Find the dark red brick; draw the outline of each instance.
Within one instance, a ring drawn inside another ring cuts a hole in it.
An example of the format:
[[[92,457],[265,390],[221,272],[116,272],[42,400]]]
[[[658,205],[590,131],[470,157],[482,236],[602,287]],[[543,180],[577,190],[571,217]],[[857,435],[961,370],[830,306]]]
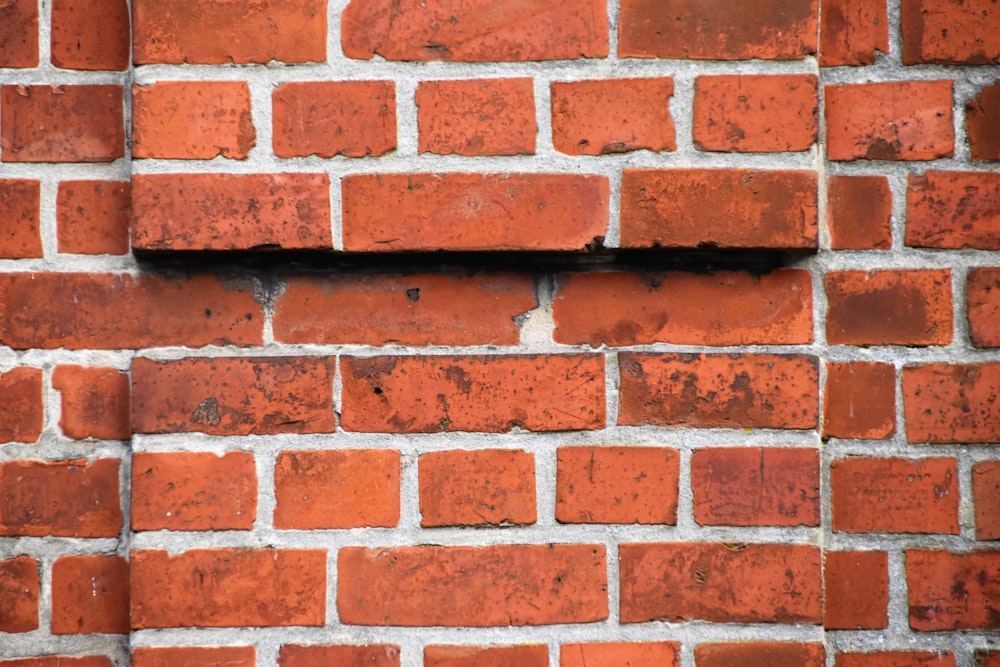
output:
[[[40,592],[39,565],[35,558],[27,556],[20,556],[0,561],[0,597],[4,602],[0,609],[0,633],[21,633],[30,632],[39,628],[39,604]]]
[[[826,663],[825,658],[825,650],[822,644],[782,642],[755,642],[712,643],[702,644],[695,647],[694,655],[696,667],[732,667],[736,666],[749,667],[824,667]]]
[[[0,5],[0,68],[36,68],[39,63],[39,36],[38,13],[39,3],[35,0],[13,0]]]
[[[124,0],[53,0],[51,18],[51,61],[56,67],[78,70],[106,70],[123,71],[129,68],[130,60],[130,19],[128,3]]]
[[[892,212],[892,195],[887,176],[832,176],[828,178],[827,199],[827,225],[830,236],[831,249],[839,250],[890,249],[892,242],[891,218]]]
[[[1000,460],[977,462],[972,469],[972,493],[973,499],[977,540],[1000,540]]]
[[[53,387],[61,392],[61,414],[59,424],[64,434],[75,439],[93,438],[102,439],[125,440],[131,437],[130,416],[131,412],[128,374],[113,368],[93,368],[74,365],[58,365],[52,375]]]
[[[131,213],[131,183],[118,181],[62,181],[59,185],[56,208],[58,248],[59,253],[125,255],[129,249],[129,228]]]
[[[887,438],[895,433],[896,385],[896,373],[893,365],[875,362],[828,363],[824,399],[823,437],[871,439]]]
[[[986,172],[942,172],[928,171],[922,176],[911,174],[908,181],[905,242],[907,246],[952,249],[971,248],[983,250],[1000,250],[1000,173]]]
[[[888,622],[889,584],[888,553],[881,551],[826,551],[824,555],[824,627],[829,630],[886,629]]]
[[[129,633],[129,568],[127,562],[122,556],[64,556],[57,559],[52,567],[52,620],[51,629],[53,634],[88,634],[92,633],[125,634]]]
[[[997,400],[1000,393],[1000,363],[966,364],[951,365],[941,363],[903,367],[902,382],[907,438],[910,443],[1000,443],[1000,405]]]
[[[889,24],[886,0],[823,0],[820,18],[820,34],[819,63],[821,67],[869,65],[874,64],[876,51],[885,54],[889,53]]]
[[[5,373],[0,373],[0,443],[21,442],[29,443],[37,441],[41,434],[44,423],[44,394],[41,369],[23,366],[18,366]]]
[[[16,179],[0,179],[0,219],[3,223],[0,227],[0,259],[39,258],[43,256],[43,250],[40,232],[40,182],[36,180]]]
[[[901,0],[902,62],[908,65],[924,63],[964,65],[986,65],[1000,63],[1000,32],[994,29],[1000,19],[1000,6],[993,0]]]
[[[967,283],[967,314],[970,338],[973,345],[982,348],[1000,347],[1000,268],[974,268],[969,271]]]
[[[980,630],[1000,630],[1000,620],[996,608],[997,573],[1000,568],[1000,550],[976,550],[966,553],[952,553],[942,550],[908,549],[905,554],[910,628],[919,631]]]
[[[972,161],[1000,160],[1000,81],[991,85],[984,86],[976,97],[968,101],[965,106],[967,132]]]

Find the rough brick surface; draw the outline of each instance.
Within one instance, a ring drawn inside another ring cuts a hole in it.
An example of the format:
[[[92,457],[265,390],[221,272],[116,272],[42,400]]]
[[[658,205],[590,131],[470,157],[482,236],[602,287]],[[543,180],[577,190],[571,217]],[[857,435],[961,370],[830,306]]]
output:
[[[696,646],[694,653],[696,667],[731,667],[735,665],[781,667],[821,667],[825,665],[825,651],[822,644],[782,642],[734,642],[732,643],[707,643]]]
[[[33,558],[25,555],[0,561],[0,599],[5,600],[0,610],[0,633],[20,633],[29,632],[39,627],[39,602],[40,594],[39,563]]]
[[[346,667],[398,667],[400,663],[400,648],[395,645],[365,645],[361,646],[343,645],[308,645],[286,644],[281,647],[278,658],[278,667],[323,667],[327,665],[336,665]]]
[[[983,649],[974,651],[974,658],[976,667],[997,667],[1000,663],[1000,651],[995,651]]]
[[[640,544],[621,544],[619,548],[621,587],[621,619],[625,624],[655,620],[672,621],[700,620],[726,623],[820,623],[822,619],[821,600],[821,562],[819,549],[811,546],[782,544],[678,543],[644,543]]]
[[[481,174],[446,173],[442,174],[359,174],[343,178],[343,237],[345,250],[359,252],[455,250],[462,251],[531,250],[580,250],[603,240],[608,222],[609,183],[605,177],[568,174]]]
[[[254,646],[225,646],[223,647],[180,647],[136,648],[131,651],[131,667],[254,667],[256,663]]]
[[[920,631],[937,631],[958,629],[979,630],[1000,630],[1000,621],[995,610],[996,598],[997,573],[1000,562],[1000,550],[975,550],[968,553],[952,553],[942,550],[907,549],[906,554],[907,582],[910,628]]]
[[[280,529],[338,529],[368,527],[393,527],[399,523],[401,462],[399,452],[392,450],[361,449],[329,451],[284,451],[279,454],[275,467],[275,499],[274,526]]]
[[[824,627],[829,630],[884,629],[888,624],[889,585],[888,553],[879,551],[826,551],[824,557]]]
[[[201,549],[173,555],[157,550],[135,550],[131,552],[131,623],[133,629],[181,627],[282,626],[321,626],[325,619],[326,573],[326,550],[304,549]]]
[[[43,256],[43,251],[40,230],[40,182],[36,180],[18,179],[1,179],[0,184],[0,259],[38,258]]]
[[[1000,268],[976,268],[969,271],[967,285],[967,314],[970,338],[973,345],[982,348],[1000,347]]]
[[[875,62],[876,52],[889,53],[889,23],[886,0],[825,0],[822,4],[820,27],[819,63],[821,67],[870,65]]]
[[[972,491],[975,515],[976,539],[981,540],[1000,540],[1000,461],[984,461],[974,465],[972,469]]]
[[[550,545],[509,545],[482,547],[451,547],[423,546],[370,549],[355,547],[342,548],[338,554],[338,581],[337,604],[341,621],[348,624],[392,626],[516,626],[561,623],[582,623],[603,620],[608,616],[607,578],[604,546],[583,544]]]
[[[554,341],[566,344],[625,346],[660,342],[678,344],[704,345],[791,344],[812,342],[812,287],[809,272],[797,270],[781,270],[756,276],[746,272],[691,273],[687,272],[652,273],[596,272],[559,274],[553,305]]]
[[[56,205],[58,249],[60,253],[125,255],[129,248],[129,229],[131,213],[131,186],[129,182],[117,181],[62,181],[59,185]]]
[[[345,357],[341,359],[342,393],[342,428],[347,431],[406,433],[426,433],[442,431],[506,432],[516,427],[531,431],[588,430],[603,428],[605,421],[603,357],[596,355],[514,355],[508,356],[453,356]]]
[[[4,667],[112,667],[113,663],[107,656],[99,655],[78,657],[59,655],[37,657],[6,660],[0,661],[0,665]]]
[[[34,0],[13,0],[0,7],[0,68],[35,68],[39,62],[39,48],[38,3]]]
[[[887,438],[895,432],[896,382],[896,373],[893,365],[874,362],[828,363],[826,370],[826,381],[824,397],[823,437],[871,439]]]
[[[818,362],[814,357],[799,355],[724,355],[623,353],[618,357],[621,370],[619,425],[686,426],[704,428],[774,428],[807,429],[816,428],[818,419]]]
[[[540,644],[528,644],[530,645],[480,647],[476,646],[442,645],[428,646],[424,648],[424,667],[548,667],[548,647]]]
[[[127,440],[131,435],[130,416],[131,412],[128,374],[112,368],[94,368],[72,365],[59,365],[54,371],[52,377],[53,387],[61,392],[61,413],[59,424],[64,434],[75,439],[91,438],[119,440]]]
[[[484,525],[531,524],[537,520],[534,455],[522,450],[495,450],[430,452],[419,458],[419,478],[421,523],[422,527]]]
[[[993,0],[964,0],[958,3],[951,0],[902,0],[901,5],[901,23],[903,42],[903,64],[931,63],[965,65],[983,65],[1000,63],[1000,34],[992,28],[1000,17],[1000,9]]]
[[[674,91],[674,79],[667,77],[660,78],[600,79],[565,82],[553,82],[550,88],[552,137],[553,145],[557,151],[571,155],[602,155],[628,152],[643,149],[657,152],[676,150],[674,123],[669,112],[669,103]]]
[[[255,524],[257,502],[257,480],[254,455],[248,452],[228,452],[221,456],[210,453],[193,453],[181,452],[159,453],[136,452],[132,457],[131,522],[133,531],[160,530],[196,531],[201,530],[249,530]]]
[[[612,642],[563,644],[560,648],[560,658],[559,667],[590,667],[606,665],[621,665],[629,667],[638,667],[646,665],[662,667],[678,667],[680,658],[680,646],[678,642],[669,641],[659,642]]]
[[[124,0],[53,0],[51,18],[51,61],[56,67],[78,70],[126,70],[130,62],[130,19],[128,3]]]
[[[924,652],[912,651],[878,651],[869,653],[837,653],[835,659],[835,667],[955,667],[955,658],[952,653],[941,651],[928,651]]]
[[[997,397],[1000,386],[1000,363],[978,364],[931,364],[903,367],[902,382],[907,438],[910,443],[1000,443],[1000,408],[997,404]]]
[[[628,248],[664,247],[691,248],[733,248],[814,249],[817,244],[817,178],[815,173],[800,171],[757,171],[741,169],[691,169],[641,170],[625,169],[622,176],[621,195],[621,246]]]
[[[35,442],[39,437],[43,428],[44,416],[42,369],[20,366],[0,374],[0,442],[6,443],[15,442]]]
[[[827,224],[833,250],[890,249],[892,241],[891,219],[892,211],[892,195],[887,177],[883,176],[831,176],[827,185]]]
[[[977,173],[928,171],[923,176],[912,174],[908,177],[905,242],[907,246],[937,248],[972,248],[984,250],[1000,250],[1000,173],[983,172]]]
[[[971,159],[975,161],[992,160],[1000,160],[1000,81],[991,85],[984,86],[976,97],[967,102],[965,108],[968,139],[970,147]]]
[[[129,570],[127,561],[119,556],[64,556],[55,561],[52,567],[52,634],[127,634],[129,630]]]
[[[344,52],[349,58],[370,59],[377,55],[388,60],[417,61],[533,61],[604,57],[608,55],[608,19],[603,0],[575,0],[555,5],[545,0],[528,0],[508,5],[498,5],[490,0],[471,0],[458,4],[444,0],[351,0],[341,17],[341,41]]]

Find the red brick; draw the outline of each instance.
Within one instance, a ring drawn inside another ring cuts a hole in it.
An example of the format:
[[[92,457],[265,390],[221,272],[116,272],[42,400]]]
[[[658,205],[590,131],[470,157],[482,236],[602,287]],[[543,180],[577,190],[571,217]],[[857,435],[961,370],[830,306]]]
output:
[[[1000,461],[984,461],[974,465],[972,469],[972,492],[975,511],[976,539],[981,540],[995,540],[1000,539]]]
[[[621,619],[622,623],[699,620],[729,623],[820,623],[822,618],[821,599],[821,562],[819,549],[814,546],[782,544],[708,543],[645,543],[619,545],[621,588]]]
[[[953,322],[950,269],[930,270],[835,271],[826,274],[826,290],[829,305],[826,322],[827,342],[833,345],[905,345],[912,346],[949,344],[953,337]]]
[[[44,415],[42,369],[21,366],[16,367],[5,373],[0,373],[0,432],[0,443],[19,442],[31,443],[37,441],[43,429]]]
[[[418,84],[416,92],[416,104],[418,108],[419,153],[453,154],[471,156],[534,155],[537,129],[533,91],[533,83],[531,78],[423,81]]]
[[[261,306],[254,299],[252,285],[245,282],[222,282],[214,276],[204,275],[175,279],[144,274],[136,278],[123,274],[59,273],[0,273],[0,343],[19,349],[42,348],[94,349],[140,348],[179,345],[190,347],[225,344],[248,345],[261,343],[263,322]]]
[[[824,397],[823,438],[881,439],[895,434],[896,376],[894,365],[874,362],[828,363]]]
[[[958,535],[960,529],[958,513],[959,507],[958,473],[956,460],[952,458],[930,458],[918,460],[886,458],[853,457],[833,461],[830,466],[833,531],[838,532],[941,533]]]
[[[730,667],[737,665],[744,667],[824,667],[826,663],[824,645],[811,643],[773,642],[736,642],[732,643],[708,643],[695,646],[695,667]]]
[[[1000,666],[1000,651],[994,651],[982,649],[977,649],[974,654],[975,664],[976,667],[996,667]]]
[[[0,68],[33,68],[39,65],[38,28],[38,0],[13,0],[0,7]]]
[[[560,648],[560,667],[610,667],[614,666],[625,667],[678,667],[680,648],[679,642],[663,641],[661,642],[619,642],[563,644]]]
[[[273,319],[274,339],[288,343],[360,344],[375,345],[518,345],[521,332],[515,318],[537,307],[534,282],[530,274],[499,273],[477,274],[443,272],[411,275],[397,274],[358,275],[336,274],[291,276],[286,279],[283,292],[275,298]]]
[[[421,522],[422,527],[485,525],[532,524],[537,519],[534,456],[522,450],[493,449],[494,450],[432,452],[419,456],[419,479]]]
[[[644,149],[657,152],[676,150],[675,129],[669,110],[669,103],[674,91],[674,80],[669,78],[600,79],[566,82],[554,82],[550,84],[552,137],[556,151],[571,155],[599,155],[621,153]]]
[[[903,47],[902,60],[907,65],[925,63],[967,65],[984,65],[1000,63],[1000,35],[995,28],[1000,17],[1000,10],[994,0],[901,0],[901,23]]]
[[[594,622],[608,617],[607,575],[604,546],[584,544],[502,545],[482,547],[419,546],[378,548],[344,547],[338,553],[338,609],[341,622],[347,624],[392,626],[437,626],[460,627],[513,626]]]
[[[968,101],[965,106],[967,131],[972,161],[995,160],[1000,160],[1000,81],[991,85],[984,86],[976,97]]]
[[[52,566],[52,634],[88,634],[92,633],[125,634],[129,633],[129,583],[128,564],[122,556],[62,556]]]
[[[955,667],[955,658],[952,653],[937,651],[918,652],[914,651],[882,651],[884,652],[861,653],[836,653],[835,667]]]
[[[426,433],[444,431],[506,432],[516,427],[531,431],[593,430],[605,426],[605,384],[603,355],[512,355],[508,356],[408,356],[344,357],[341,362],[342,388],[342,428],[348,431],[407,433]]]
[[[621,403],[618,424],[625,425],[685,426],[699,428],[770,428],[815,429],[818,421],[818,363],[816,357],[801,355],[725,355],[621,353],[619,358]]]
[[[928,364],[903,368],[902,381],[907,438],[910,443],[1000,443],[1000,406],[996,403],[1000,388],[1000,363],[978,364]]]
[[[255,648],[252,646],[225,646],[223,647],[178,647],[136,648],[131,651],[131,667],[256,667]]]
[[[647,273],[601,272],[569,273],[557,276],[557,287],[553,305],[555,324],[554,338],[557,343],[620,346],[656,343],[704,345],[791,344],[812,342],[812,289],[810,273],[800,270],[780,270],[757,276],[747,272],[695,273],[691,272]]]
[[[827,157],[831,160],[929,160],[952,156],[954,152],[952,80],[936,81],[906,81],[834,85],[825,86],[825,110],[827,126]]]
[[[516,250],[581,250],[602,242],[608,222],[609,183],[606,177],[569,174],[500,174],[446,173],[439,174],[358,174],[343,178],[343,237],[346,250],[364,252],[452,250],[477,251]]]
[[[967,285],[967,313],[970,338],[974,346],[982,348],[1000,347],[1000,268],[974,268],[969,271]]]
[[[691,484],[695,522],[701,525],[757,526],[818,526],[820,522],[820,464],[818,451],[814,449],[767,447],[714,447],[695,450],[691,458]]]
[[[827,201],[827,225],[831,240],[830,247],[836,250],[890,249],[892,242],[891,217],[892,213],[892,195],[887,176],[832,176],[828,178]]]
[[[927,171],[923,176],[910,174],[908,182],[905,243],[912,247],[949,248],[953,249],[970,248],[985,250],[1000,250],[1000,173],[944,172]]]
[[[876,50],[884,54],[889,53],[889,25],[886,0],[824,0],[820,17],[820,34],[819,63],[821,67],[869,65],[874,64]]]
[[[799,60],[816,52],[817,16],[817,0],[759,0],[751,4],[696,0],[622,0],[618,31],[619,57],[713,60]]]
[[[451,646],[445,645],[425,646],[423,663],[424,667],[548,667],[548,647],[541,644],[502,646],[492,646],[486,647],[457,645]]]
[[[8,179],[0,179],[0,259],[39,258],[43,256],[43,250],[40,233],[40,182],[36,180]],[[4,10],[0,6],[0,14]]]
[[[399,452],[394,450],[370,449],[348,450],[341,449],[325,451],[284,451],[279,454],[275,469],[275,495],[277,504],[274,515],[274,527],[281,529],[339,529],[369,527],[394,527],[399,523],[401,461]]]
[[[334,360],[323,357],[284,357],[262,358],[221,357],[217,358],[190,358],[160,362],[136,357],[132,367],[133,429],[138,433],[201,432],[214,435],[237,435],[291,433],[328,433],[334,431],[333,394]]]
[[[146,86],[132,85],[132,157],[137,158],[157,158],[190,160],[211,159],[217,156],[234,159],[247,159],[250,150],[256,143],[256,134],[251,115],[251,100],[249,86],[244,81],[165,81]]]
[[[813,75],[718,75],[697,77],[695,84],[693,130],[693,138],[696,148],[705,151],[740,152],[767,152],[806,151],[816,142],[818,134],[818,102],[817,77]]]
[[[0,666],[5,667],[112,667],[113,663],[107,656],[101,655],[78,657],[52,655],[39,657],[13,659],[0,661]]]
[[[1000,630],[1000,618],[995,607],[997,598],[997,572],[1000,567],[1000,550],[974,550],[968,553],[952,553],[942,550],[907,549],[906,564],[910,628],[919,631],[969,630]]]
[[[173,556],[161,550],[135,550],[131,552],[131,621],[133,629],[180,627],[297,626],[322,626],[325,620],[326,577],[327,558],[325,549],[202,549],[189,551]]]
[[[90,463],[80,459],[54,462],[28,461],[10,461],[0,465],[0,536],[56,536],[90,538],[120,536],[123,518],[120,504],[118,459],[99,459]]]
[[[278,157],[305,157],[313,155],[328,159],[340,154],[349,157],[377,157],[392,152],[397,146],[397,132],[395,86],[393,81],[319,81],[286,83],[272,91],[273,125],[272,147]]]
[[[161,530],[195,531],[200,530],[249,530],[253,528],[257,510],[257,478],[253,453],[230,451],[221,456],[210,453],[169,452],[165,453],[135,452],[132,459],[131,524],[134,531]]]
[[[525,0],[511,4],[498,4],[490,0],[468,0],[460,4],[443,0],[352,0],[342,14],[341,45],[347,57],[367,60],[377,55],[387,60],[424,61],[508,62],[606,57],[608,53],[608,22],[605,3],[601,0],[574,0],[568,3],[554,4],[545,0]]]
[[[742,169],[625,169],[622,176],[621,197],[621,246],[628,248],[652,247],[707,248],[723,247],[783,249],[815,249],[817,245],[817,175],[812,171],[758,171]]]
[[[57,222],[58,252],[62,253],[123,255],[129,252],[129,228],[131,213],[131,183],[119,181],[62,181],[59,185],[56,210]]]
[[[20,633],[29,632],[39,627],[39,598],[40,594],[38,564],[34,558],[25,555],[0,561],[0,599],[5,600],[0,610],[0,633]]]
[[[133,56],[135,64],[226,64],[267,63],[273,60],[289,63],[321,62],[326,60],[327,23],[326,18],[327,0],[263,0],[235,5],[224,0],[133,0]]]
[[[293,173],[285,174],[154,174],[133,176],[132,247],[139,251],[176,250],[272,250],[333,249],[330,219],[329,176],[325,174]]]
[[[400,650],[398,646],[389,644],[356,646],[342,645],[306,645],[286,644],[281,647],[278,660],[278,667],[325,667],[335,665],[339,667],[398,667],[400,663]]]
[[[561,447],[557,449],[556,519],[561,523],[656,524],[676,525],[678,500],[679,456],[675,449],[656,447]]]
[[[829,630],[884,629],[888,626],[889,583],[888,564],[888,553],[879,551],[826,551],[824,563],[824,627]]]
[[[131,437],[130,416],[131,412],[128,374],[112,368],[90,368],[73,365],[60,365],[54,370],[52,378],[54,388],[61,392],[61,415],[59,424],[64,434],[75,439],[95,438],[100,439],[125,440]]]
[[[38,85],[5,85],[0,92],[0,142],[2,162],[109,162],[124,156],[125,141],[123,111],[123,90],[121,85],[72,85],[60,86]]]
[[[130,18],[128,5],[125,0],[53,0],[51,19],[51,61],[56,67],[78,70],[103,70],[126,71],[130,62]]]

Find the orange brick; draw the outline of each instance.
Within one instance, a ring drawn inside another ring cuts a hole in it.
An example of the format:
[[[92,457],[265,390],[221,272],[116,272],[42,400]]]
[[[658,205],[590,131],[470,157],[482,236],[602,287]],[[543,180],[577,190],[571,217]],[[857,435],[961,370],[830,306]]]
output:
[[[908,65],[926,63],[964,65],[986,65],[1000,63],[1000,33],[994,29],[1000,19],[1000,9],[993,0],[964,0],[957,2],[950,0],[901,0],[902,62]]]
[[[952,553],[942,550],[908,549],[905,554],[910,628],[919,631],[982,630],[999,630],[1000,623],[994,607],[996,598],[996,573],[1000,563],[1000,550],[976,550],[966,553]]]
[[[708,643],[695,646],[695,667],[730,667],[737,665],[748,667],[825,667],[825,648],[821,644],[782,642],[735,642],[733,643]]]
[[[286,644],[281,647],[278,659],[278,667],[325,667],[333,665],[345,667],[400,667],[400,650],[398,646],[389,644],[356,646],[338,645],[306,645]]]
[[[39,258],[43,256],[43,250],[40,232],[40,182],[36,180],[12,179],[0,179],[0,259]]]
[[[974,465],[972,469],[972,491],[975,515],[976,535],[976,540],[995,540],[1000,539],[1000,461],[984,461]]]
[[[965,107],[967,132],[972,161],[1000,160],[1000,81],[982,88],[977,96],[966,103]]]
[[[616,642],[563,644],[560,648],[560,667],[609,667],[616,665],[631,667],[649,666],[666,667],[678,667],[679,663],[680,643],[671,641],[661,642]]]
[[[127,634],[129,630],[129,570],[127,561],[119,556],[62,556],[52,565],[52,634]]]
[[[996,389],[1000,384],[1000,363],[977,364],[931,364],[903,367],[902,382],[907,440],[912,443],[1000,443],[1000,408],[996,400]]]
[[[896,373],[893,365],[873,362],[828,363],[824,398],[823,437],[873,439],[887,438],[895,433]]]
[[[1000,173],[944,172],[927,171],[923,176],[911,174],[908,178],[905,242],[907,246],[917,247],[994,250],[1000,250]]]
[[[826,551],[824,557],[824,627],[829,630],[884,629],[888,626],[889,579],[888,566],[888,553],[880,551]]]
[[[0,561],[0,598],[5,602],[0,609],[0,633],[23,633],[35,630],[39,627],[39,604],[40,588],[38,562],[33,558],[25,555]]]
[[[955,667],[955,658],[952,653],[940,651],[919,652],[915,651],[882,651],[884,652],[861,653],[836,653],[835,667]]]
[[[423,81],[417,85],[416,102],[418,109],[418,136],[420,153],[452,154],[471,156],[534,155],[537,130],[532,78],[510,78],[506,79],[494,79]]]
[[[430,452],[419,457],[419,479],[421,522],[422,527],[521,524],[531,524],[537,521],[534,456],[522,450],[495,449],[491,450]]]
[[[13,0],[0,7],[0,68],[36,68],[39,63],[39,42],[38,10],[39,4],[36,0]]]
[[[889,24],[886,0],[824,0],[820,17],[820,36],[819,63],[821,67],[868,65],[874,64],[876,51],[889,54]]]
[[[252,646],[226,646],[224,647],[178,647],[136,648],[131,651],[131,667],[256,667],[255,648]]]
[[[973,345],[981,348],[1000,347],[1000,268],[974,268],[969,271],[967,285],[967,313],[970,338]]]
[[[129,249],[129,228],[131,213],[131,186],[130,182],[110,181],[61,181],[59,187],[56,204],[58,247],[60,253],[125,255]]]
[[[827,201],[827,224],[831,242],[831,249],[874,249],[885,250],[891,248],[892,240],[891,222],[892,208],[892,195],[887,176],[832,176],[828,178]]]
[[[125,71],[130,65],[130,19],[128,3],[124,0],[53,0],[51,19],[51,61],[56,67],[78,70],[104,70]]]
[[[453,646],[441,645],[425,646],[423,667],[548,667],[548,647],[540,644],[535,645],[501,646],[492,646],[486,647],[457,645]]]
[[[28,443],[37,441],[41,434],[44,422],[44,414],[42,369],[21,366],[16,367],[5,373],[0,373],[0,432],[0,443],[23,442]]]
[[[53,387],[61,391],[61,409],[60,426],[66,436],[77,439],[93,438],[102,439],[125,440],[131,437],[130,416],[131,412],[128,374],[112,368],[90,368],[73,365],[58,365],[52,375]]]

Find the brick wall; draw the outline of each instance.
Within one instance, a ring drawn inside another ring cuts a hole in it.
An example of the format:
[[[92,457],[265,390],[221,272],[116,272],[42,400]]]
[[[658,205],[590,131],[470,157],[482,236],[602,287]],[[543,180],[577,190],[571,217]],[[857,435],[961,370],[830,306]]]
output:
[[[881,667],[1000,665],[1000,68],[1000,4],[991,0],[578,0],[131,0],[0,1],[0,632],[0,667],[399,665],[403,667],[594,665]]]

